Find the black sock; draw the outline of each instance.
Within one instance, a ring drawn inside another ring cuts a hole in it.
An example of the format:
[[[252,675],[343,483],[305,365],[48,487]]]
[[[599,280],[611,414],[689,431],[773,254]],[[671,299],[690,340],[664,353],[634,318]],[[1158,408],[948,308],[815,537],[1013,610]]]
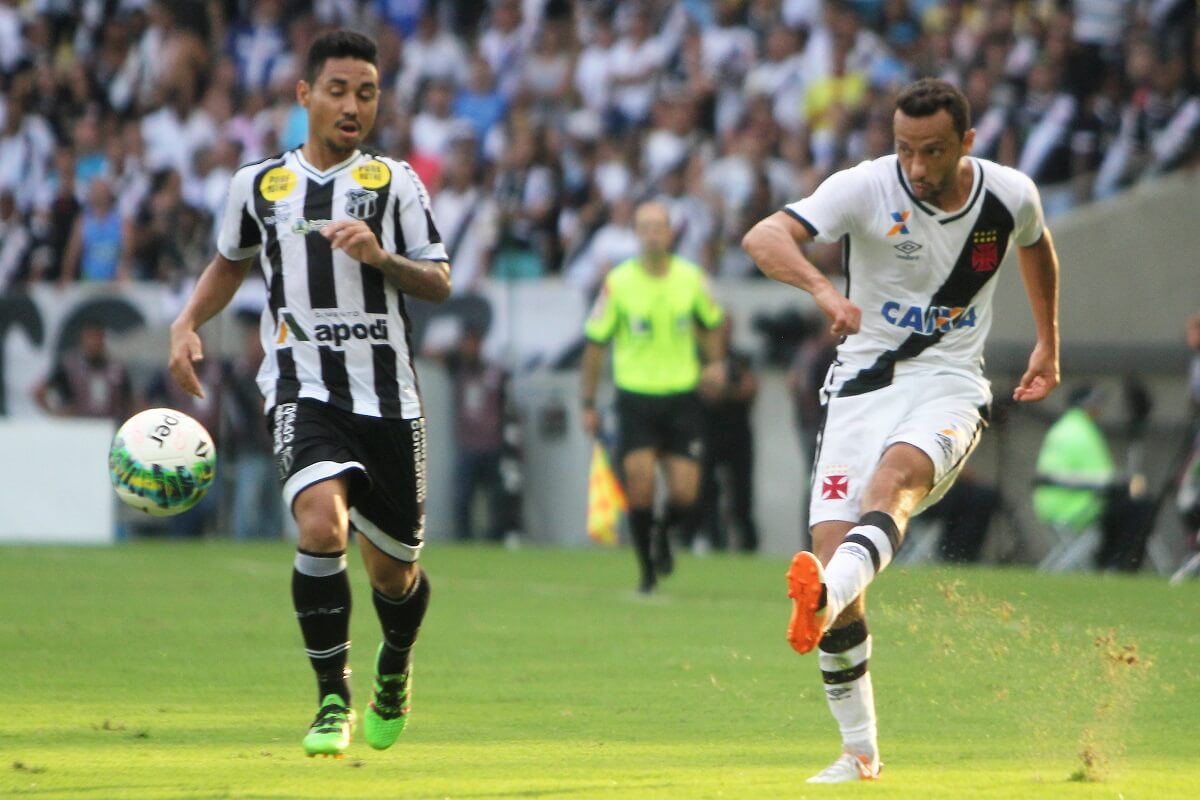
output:
[[[391,675],[407,673],[411,651],[430,600],[431,588],[428,578],[422,569],[418,569],[414,583],[402,598],[390,598],[377,590],[373,590],[373,600],[383,630],[384,644],[380,651],[377,669],[380,675]]]
[[[292,582],[293,603],[310,662],[318,678],[318,703],[328,694],[339,694],[348,705],[351,699],[348,677],[349,625],[351,606],[350,585],[347,572],[345,551],[334,553],[312,553],[300,550],[296,554]]]
[[[631,509],[629,513],[631,536],[635,552],[644,579],[648,576],[652,579],[654,574],[651,552],[651,541],[654,522],[652,509]]]

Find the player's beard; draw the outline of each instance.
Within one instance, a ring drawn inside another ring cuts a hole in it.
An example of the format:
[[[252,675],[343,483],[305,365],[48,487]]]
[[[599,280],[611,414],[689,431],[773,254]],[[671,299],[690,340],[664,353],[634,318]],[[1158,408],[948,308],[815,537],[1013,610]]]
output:
[[[325,145],[329,151],[338,155],[347,157],[353,153],[358,147],[359,142],[356,141],[348,145],[343,144],[338,142],[334,139],[329,137],[323,137]]]
[[[945,180],[935,186],[930,183],[931,189],[920,199],[924,202],[940,207],[940,201],[946,194],[948,190],[952,188],[953,182],[956,178],[956,174],[952,172]]]

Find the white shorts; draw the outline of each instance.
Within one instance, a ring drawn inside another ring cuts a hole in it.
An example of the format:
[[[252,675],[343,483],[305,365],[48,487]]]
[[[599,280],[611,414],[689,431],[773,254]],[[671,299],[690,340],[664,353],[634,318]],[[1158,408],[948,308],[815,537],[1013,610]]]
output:
[[[978,377],[948,373],[924,373],[899,377],[889,386],[857,396],[829,398],[812,477],[809,525],[827,521],[857,522],[863,512],[860,501],[884,451],[893,444],[904,442],[915,446],[928,455],[934,464],[934,487],[914,513],[933,505],[946,493],[979,440],[992,397],[986,381]]]

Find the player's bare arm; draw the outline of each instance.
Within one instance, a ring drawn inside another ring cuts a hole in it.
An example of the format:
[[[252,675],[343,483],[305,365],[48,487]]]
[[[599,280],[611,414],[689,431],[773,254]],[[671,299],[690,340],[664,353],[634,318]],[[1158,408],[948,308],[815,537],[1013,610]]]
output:
[[[416,261],[384,250],[373,232],[365,222],[357,220],[340,220],[332,223],[321,231],[333,249],[340,249],[352,258],[375,267],[381,271],[389,282],[399,290],[411,296],[437,303],[443,302],[449,297],[451,289],[450,267],[448,263],[437,261]]]
[[[585,432],[590,436],[596,436],[599,429],[599,415],[595,406],[595,399],[599,381],[599,377],[605,354],[605,348],[601,345],[589,341],[585,345],[581,368],[581,388],[582,422]]]
[[[831,324],[831,331],[838,336],[858,333],[861,321],[861,310],[840,292],[803,253],[800,246],[813,238],[804,226],[785,212],[777,212],[755,225],[743,238],[742,246],[762,272],[773,279],[809,292]]]
[[[244,280],[254,259],[231,261],[218,253],[205,269],[185,306],[170,327],[170,352],[168,365],[170,373],[179,386],[190,394],[203,399],[204,394],[193,365],[204,358],[201,341],[196,331],[229,303]]]
[[[1027,368],[1013,394],[1014,401],[1033,402],[1045,398],[1060,383],[1058,305],[1059,265],[1049,230],[1045,230],[1041,238],[1031,246],[1018,248],[1018,260],[1031,308],[1037,333],[1037,342],[1030,356]]]

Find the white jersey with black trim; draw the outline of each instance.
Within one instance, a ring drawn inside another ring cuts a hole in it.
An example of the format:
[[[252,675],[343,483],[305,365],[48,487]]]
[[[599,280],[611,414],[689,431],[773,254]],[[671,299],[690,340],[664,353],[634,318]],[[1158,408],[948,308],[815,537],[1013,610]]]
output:
[[[232,261],[257,256],[268,290],[268,304],[259,323],[265,356],[257,377],[267,408],[308,397],[349,412],[375,417],[414,418],[423,415],[409,341],[410,334],[403,294],[383,278],[381,271],[332,248],[319,231],[334,221],[358,218],[370,226],[385,250],[416,260],[448,261],[433,218],[426,189],[407,163],[360,151],[324,172],[310,165],[298,149],[239,169],[232,179],[218,240],[218,252]]]
[[[818,242],[842,242],[849,299],[862,310],[860,331],[842,340],[824,389],[836,397],[862,394],[890,384],[896,376],[916,371],[955,371],[983,378],[983,347],[992,319],[993,278],[1012,243],[1025,247],[1036,243],[1044,233],[1044,222],[1038,190],[1030,179],[1019,171],[982,159],[968,158],[975,176],[965,206],[947,213],[919,200],[912,191],[894,154],[835,173],[822,183],[813,194],[783,209],[803,224]]]

